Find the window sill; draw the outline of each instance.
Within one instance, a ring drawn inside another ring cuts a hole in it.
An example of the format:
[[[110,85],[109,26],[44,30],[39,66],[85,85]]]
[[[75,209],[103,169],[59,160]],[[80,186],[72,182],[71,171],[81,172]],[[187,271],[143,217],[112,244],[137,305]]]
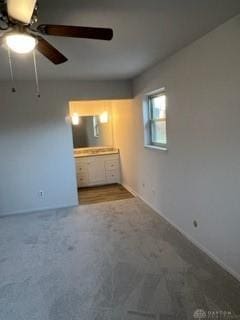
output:
[[[153,149],[154,150],[167,151],[168,150],[167,147],[160,147],[152,145],[144,145],[144,148]]]

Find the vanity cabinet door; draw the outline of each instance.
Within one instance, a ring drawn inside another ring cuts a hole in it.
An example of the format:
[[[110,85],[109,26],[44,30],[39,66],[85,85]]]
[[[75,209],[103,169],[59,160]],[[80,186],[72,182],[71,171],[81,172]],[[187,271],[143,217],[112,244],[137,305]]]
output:
[[[96,184],[104,183],[106,179],[105,168],[105,166],[104,159],[100,156],[96,157],[93,157],[89,158],[88,163],[88,173],[89,183],[93,185]]]
[[[76,170],[78,186],[79,188],[89,186],[102,185],[114,183],[120,183],[120,172],[119,155],[117,154],[110,155],[90,156],[80,158],[76,158],[75,163],[76,161]]]
[[[77,158],[75,161],[76,166],[77,182],[78,188],[85,186],[87,186],[89,182],[88,175],[88,168],[87,164],[84,160],[84,159]]]

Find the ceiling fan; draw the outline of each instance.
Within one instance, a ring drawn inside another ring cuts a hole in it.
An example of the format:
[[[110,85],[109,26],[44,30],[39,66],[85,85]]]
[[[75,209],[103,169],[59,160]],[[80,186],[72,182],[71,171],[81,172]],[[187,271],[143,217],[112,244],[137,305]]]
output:
[[[26,53],[30,52],[35,48],[44,56],[56,65],[66,62],[68,59],[45,39],[41,35],[78,38],[82,38],[102,40],[111,40],[113,37],[113,30],[108,28],[85,27],[81,26],[51,25],[53,24],[42,24],[34,28],[33,26],[37,21],[38,5],[37,0],[0,0],[0,33],[2,32],[0,39],[0,44],[5,43],[8,48],[18,53]]]

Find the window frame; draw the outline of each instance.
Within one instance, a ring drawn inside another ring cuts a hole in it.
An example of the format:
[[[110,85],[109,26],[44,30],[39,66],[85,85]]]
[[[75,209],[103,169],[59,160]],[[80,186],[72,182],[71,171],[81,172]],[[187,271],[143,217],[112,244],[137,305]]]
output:
[[[157,148],[161,150],[167,150],[167,97],[165,89],[161,89],[163,90],[156,91],[147,95],[147,105],[148,111],[147,109],[148,119],[148,144],[145,146],[151,148]],[[165,117],[164,119],[154,119],[153,114],[153,105],[152,100],[157,97],[159,97],[160,96],[165,96],[166,100],[166,104]],[[164,121],[166,129],[165,128],[166,139],[166,143],[158,143],[153,141],[152,136],[152,123],[155,123],[160,121]]]

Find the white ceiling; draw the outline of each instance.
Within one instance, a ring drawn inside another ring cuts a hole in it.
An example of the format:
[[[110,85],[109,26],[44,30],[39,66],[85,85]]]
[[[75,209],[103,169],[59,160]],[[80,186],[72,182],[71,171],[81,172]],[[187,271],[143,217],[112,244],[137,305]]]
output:
[[[91,40],[81,40],[66,38],[48,37],[49,41],[53,44],[69,58],[68,62],[62,65],[56,66],[52,64],[39,54],[38,61],[40,79],[79,79],[83,80],[116,79],[128,79],[137,75],[158,61],[165,58],[224,22],[231,17],[240,13],[240,0],[234,0],[102,0],[39,0],[39,23],[52,23],[77,25],[111,27],[114,31],[114,39],[110,42]],[[14,71],[17,79],[34,79],[32,56],[26,56],[14,56]],[[0,48],[0,79],[9,79],[10,77],[7,54],[4,48]]]

